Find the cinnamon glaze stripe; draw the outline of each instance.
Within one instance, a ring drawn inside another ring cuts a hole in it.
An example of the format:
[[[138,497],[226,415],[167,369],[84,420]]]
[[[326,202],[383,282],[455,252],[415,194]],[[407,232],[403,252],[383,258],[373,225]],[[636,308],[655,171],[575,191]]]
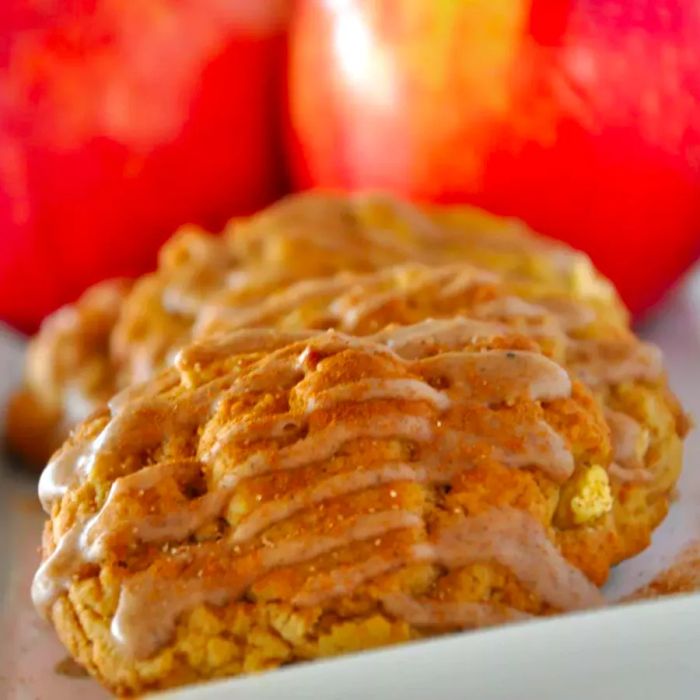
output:
[[[509,607],[496,607],[492,604],[482,603],[439,601],[426,599],[422,600],[405,594],[398,593],[384,596],[383,601],[384,608],[392,615],[404,620],[415,627],[465,629],[485,627],[512,622],[527,620],[530,616],[525,613]]]

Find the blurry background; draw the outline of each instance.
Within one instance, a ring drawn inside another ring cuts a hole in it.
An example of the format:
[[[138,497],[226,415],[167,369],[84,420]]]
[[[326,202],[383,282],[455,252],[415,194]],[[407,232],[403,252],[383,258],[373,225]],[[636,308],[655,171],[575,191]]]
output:
[[[692,0],[137,0],[1,0],[0,5],[0,318],[26,331],[34,330],[44,315],[104,277],[138,274],[153,267],[158,246],[182,223],[195,222],[217,231],[230,216],[250,213],[293,187],[385,188],[418,200],[476,203],[498,213],[520,216],[536,229],[588,251],[638,315],[654,306],[700,253],[700,2]]]

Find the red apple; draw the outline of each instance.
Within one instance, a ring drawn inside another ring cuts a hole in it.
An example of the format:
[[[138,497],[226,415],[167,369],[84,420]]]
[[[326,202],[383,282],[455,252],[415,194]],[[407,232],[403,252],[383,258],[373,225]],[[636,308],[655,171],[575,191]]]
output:
[[[413,198],[448,202],[469,201],[503,214],[522,216],[533,228],[587,250],[601,269],[614,280],[631,308],[638,313],[654,304],[700,252],[700,4],[695,0],[476,0],[467,2],[408,0],[301,0],[292,28],[290,51],[290,116],[296,185],[389,189]]]
[[[43,2],[4,0],[0,5],[0,240],[0,318],[29,331],[52,308],[76,297],[87,285],[109,276],[139,274],[153,265],[157,248],[178,225],[189,221],[217,229],[231,214],[251,212],[277,196],[281,184],[277,132],[279,98],[277,80],[284,57],[287,10],[285,0],[50,0]]]

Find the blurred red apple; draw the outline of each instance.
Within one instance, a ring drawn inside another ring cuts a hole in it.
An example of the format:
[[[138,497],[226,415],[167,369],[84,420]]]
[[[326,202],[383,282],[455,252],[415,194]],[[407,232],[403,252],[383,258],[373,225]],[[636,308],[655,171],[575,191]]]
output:
[[[152,266],[158,246],[178,225],[190,221],[217,229],[233,213],[248,213],[278,195],[280,172],[277,135],[278,77],[285,45],[286,3],[282,0],[41,0],[4,0],[0,5],[0,314],[0,318],[28,331],[54,307],[77,296],[88,284],[112,275],[135,275]]]
[[[700,3],[694,0],[437,0],[301,0],[290,36],[290,113],[297,185],[387,188],[417,199],[473,202],[501,213],[523,217],[533,228],[587,250],[604,272],[610,275],[633,310],[639,313],[654,303],[700,252]]]

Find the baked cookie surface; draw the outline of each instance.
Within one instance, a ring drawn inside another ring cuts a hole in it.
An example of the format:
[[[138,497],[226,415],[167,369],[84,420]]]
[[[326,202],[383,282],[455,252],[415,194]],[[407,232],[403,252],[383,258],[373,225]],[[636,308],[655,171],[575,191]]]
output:
[[[35,603],[53,623],[72,656],[118,694],[130,694],[469,628],[601,605],[598,584],[619,555],[616,497],[608,476],[612,455],[607,424],[597,399],[512,321],[491,322],[461,317],[386,329],[365,338],[329,331],[250,329],[206,338],[180,350],[172,366],[144,384],[130,387],[82,424],[54,457],[41,478],[40,496],[49,516],[43,543],[44,560],[32,586]]]

